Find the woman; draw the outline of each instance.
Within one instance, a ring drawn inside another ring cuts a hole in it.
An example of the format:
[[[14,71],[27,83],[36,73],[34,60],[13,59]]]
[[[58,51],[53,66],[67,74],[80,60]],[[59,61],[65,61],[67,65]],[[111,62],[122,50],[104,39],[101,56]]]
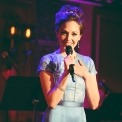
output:
[[[45,112],[43,118],[42,122],[86,122],[86,118],[83,106],[85,94],[87,97],[88,102],[89,100],[89,104],[92,109],[96,109],[98,107],[99,101],[99,95],[97,83],[96,78],[96,72],[93,60],[90,57],[81,55],[77,53],[74,49],[78,44],[81,37],[83,33],[84,27],[83,15],[83,11],[78,7],[70,5],[64,5],[59,11],[56,15],[55,26],[56,35],[58,40],[59,45],[59,49],[52,53],[46,55],[41,58],[40,63],[38,69],[41,84],[48,107]],[[68,47],[68,46],[72,48],[72,54],[67,55],[66,51],[66,47]],[[73,80],[70,74],[70,70],[71,64],[74,71],[73,74],[75,82],[73,82]]]

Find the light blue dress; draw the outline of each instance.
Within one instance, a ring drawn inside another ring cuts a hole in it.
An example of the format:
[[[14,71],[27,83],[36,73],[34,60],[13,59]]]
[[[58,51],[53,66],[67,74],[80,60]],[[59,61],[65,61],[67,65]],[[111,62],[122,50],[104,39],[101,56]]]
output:
[[[74,75],[75,81],[76,82],[73,82],[70,74],[69,73],[67,86],[66,88],[63,97],[62,101],[66,101],[70,103],[70,102],[81,103],[81,106],[77,107],[72,106],[68,105],[57,105],[56,108],[52,109],[48,107],[44,113],[43,119],[42,122],[86,122],[86,117],[83,105],[84,101],[85,93],[85,83],[83,78],[76,75]],[[64,60],[63,56],[56,51],[54,53],[48,54],[42,57],[40,61],[39,67],[38,68],[38,72],[42,70],[46,70],[52,72],[54,76],[54,81],[55,83],[59,81],[60,77],[62,74],[64,70]],[[93,60],[89,57],[88,56],[84,56],[80,54],[77,53],[76,59],[76,63],[78,63],[78,60],[81,60],[85,65],[88,69],[89,72],[94,75],[95,74],[97,73],[95,68]]]

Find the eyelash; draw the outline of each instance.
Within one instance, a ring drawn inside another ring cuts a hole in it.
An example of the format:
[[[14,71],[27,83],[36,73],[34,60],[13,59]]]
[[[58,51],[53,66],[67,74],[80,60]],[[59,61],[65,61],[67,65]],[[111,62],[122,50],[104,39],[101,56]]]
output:
[[[62,35],[66,34],[66,32],[61,32],[61,36]]]
[[[61,32],[61,35],[68,34],[65,32]],[[78,34],[74,33],[71,35],[75,36]]]

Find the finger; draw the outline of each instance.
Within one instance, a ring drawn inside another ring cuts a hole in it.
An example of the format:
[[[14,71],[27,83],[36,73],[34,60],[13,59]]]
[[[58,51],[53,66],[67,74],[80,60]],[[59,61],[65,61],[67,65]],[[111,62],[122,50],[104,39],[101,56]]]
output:
[[[81,60],[78,60],[78,62],[80,65],[81,66],[85,67],[83,68],[86,69],[88,72],[88,69],[87,68]]]
[[[81,65],[82,67],[83,64],[84,63],[79,60],[78,61],[79,65]]]

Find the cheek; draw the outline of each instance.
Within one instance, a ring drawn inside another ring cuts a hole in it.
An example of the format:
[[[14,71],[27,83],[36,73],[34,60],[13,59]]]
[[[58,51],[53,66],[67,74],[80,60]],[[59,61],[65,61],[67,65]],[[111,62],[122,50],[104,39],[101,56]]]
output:
[[[58,40],[59,38],[59,42],[60,41],[66,40],[64,39],[67,37],[63,36],[59,36]]]
[[[59,36],[58,39],[59,44],[62,44],[64,41],[63,42],[64,38],[65,37]]]
[[[77,45],[80,39],[78,38],[73,41],[74,47]]]
[[[75,48],[77,46],[77,42],[74,42],[73,46],[74,45]]]

